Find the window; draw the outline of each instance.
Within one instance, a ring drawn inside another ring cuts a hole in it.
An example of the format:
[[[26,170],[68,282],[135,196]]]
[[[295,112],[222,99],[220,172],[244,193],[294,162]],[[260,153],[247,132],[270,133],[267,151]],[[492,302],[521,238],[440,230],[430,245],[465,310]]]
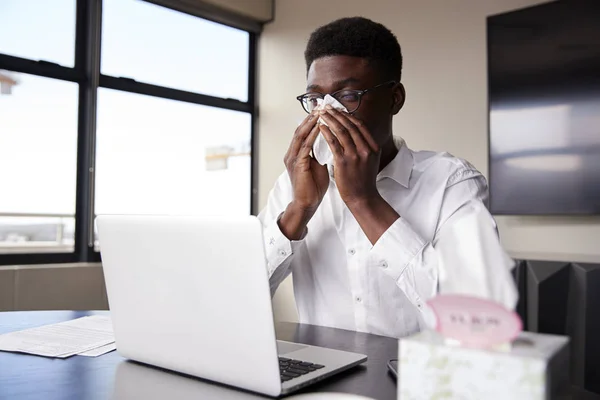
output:
[[[78,85],[74,83],[0,70],[0,80],[4,76],[5,86],[12,82],[10,91],[0,96],[0,179],[2,190],[0,198],[0,253],[17,251],[24,246],[31,251],[62,250],[73,251],[76,180]]]
[[[247,101],[248,93],[249,33],[138,0],[104,0],[104,8],[102,38],[102,58],[101,70],[102,74],[133,79],[137,81],[225,98]]]
[[[251,115],[246,113],[100,88],[98,100],[98,120],[96,154],[96,214],[103,214],[239,214],[246,215],[250,213],[250,161]]]
[[[76,0],[0,0],[0,53],[12,56],[35,60],[42,60],[55,63],[69,67],[73,67],[75,54]]]
[[[142,0],[2,0],[0,4],[0,188],[0,264],[99,261],[98,243],[93,230],[95,214],[247,214],[253,211],[253,120],[255,111],[253,78],[256,32],[238,29]]]

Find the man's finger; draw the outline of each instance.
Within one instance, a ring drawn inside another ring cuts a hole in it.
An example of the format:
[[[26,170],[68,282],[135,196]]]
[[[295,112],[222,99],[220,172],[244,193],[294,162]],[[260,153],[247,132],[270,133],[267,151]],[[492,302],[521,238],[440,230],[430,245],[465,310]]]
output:
[[[303,158],[310,157],[310,153],[317,137],[319,133],[319,124],[315,124],[303,142],[300,148],[297,156],[299,159]]]
[[[343,157],[344,153],[342,146],[336,135],[334,135],[329,127],[321,124],[318,124],[319,128],[325,139],[328,143],[331,150],[334,156],[334,159],[340,159]]]
[[[362,135],[362,137],[371,149],[376,152],[379,151],[379,146],[365,125],[363,121],[360,120],[354,116],[350,114],[344,115],[350,120]]]
[[[355,124],[350,118],[350,114],[331,108],[332,109],[327,109],[328,113],[332,115],[340,124],[344,126],[351,137],[355,146],[359,150],[367,151],[371,150],[369,145],[363,136],[363,134]]]
[[[342,152],[356,152],[356,145],[353,140],[347,128],[343,125],[335,118],[329,113],[325,111],[320,117],[325,121],[330,130],[336,135],[338,140],[342,147]]]
[[[316,113],[313,112],[308,115],[298,127],[295,132],[290,145],[288,154],[295,157],[299,152],[305,140],[310,134],[313,129],[316,125],[317,119],[318,119]]]

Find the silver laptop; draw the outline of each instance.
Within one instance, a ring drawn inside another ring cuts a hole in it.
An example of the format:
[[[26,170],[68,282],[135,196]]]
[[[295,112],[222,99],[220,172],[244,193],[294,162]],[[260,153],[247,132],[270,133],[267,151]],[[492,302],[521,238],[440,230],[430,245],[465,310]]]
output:
[[[274,397],[287,394],[366,361],[364,355],[276,340],[261,225],[256,217],[230,217],[226,218],[166,216],[100,216],[96,219],[100,241],[102,260],[117,349],[126,358]]]

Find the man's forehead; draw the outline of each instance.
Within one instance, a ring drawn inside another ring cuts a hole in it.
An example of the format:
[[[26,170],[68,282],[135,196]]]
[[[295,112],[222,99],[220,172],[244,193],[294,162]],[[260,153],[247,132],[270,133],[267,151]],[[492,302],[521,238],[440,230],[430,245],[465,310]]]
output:
[[[307,91],[324,91],[333,90],[344,87],[352,85],[359,85],[363,83],[363,81],[359,79],[352,77],[347,78],[338,80],[323,80],[307,81]]]
[[[341,87],[353,84],[362,84],[366,83],[372,79],[373,70],[366,59],[357,57],[345,56],[330,56],[317,59],[310,66],[307,77],[307,89],[328,88],[326,89]]]

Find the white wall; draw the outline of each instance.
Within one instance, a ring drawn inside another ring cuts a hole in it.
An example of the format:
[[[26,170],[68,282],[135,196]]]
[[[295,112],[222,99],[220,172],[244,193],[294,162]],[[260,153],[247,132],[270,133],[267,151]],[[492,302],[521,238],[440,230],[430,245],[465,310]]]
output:
[[[404,59],[403,79],[407,92],[406,106],[394,120],[394,133],[403,136],[413,149],[445,150],[470,161],[487,175],[487,131],[486,16],[544,2],[539,0],[307,0],[301,1],[277,0],[275,21],[266,26],[259,45],[259,104],[260,108],[259,149],[260,204],[264,205],[271,186],[283,169],[282,159],[299,118],[304,116],[295,98],[305,90],[305,69],[303,53],[307,38],[312,30],[335,19],[346,16],[364,16],[383,23],[396,34],[402,47]],[[600,258],[600,218],[498,217],[502,240],[508,251],[516,257],[524,257],[584,261]],[[276,317],[286,319],[295,319],[295,312],[288,281],[279,292],[275,301]]]

